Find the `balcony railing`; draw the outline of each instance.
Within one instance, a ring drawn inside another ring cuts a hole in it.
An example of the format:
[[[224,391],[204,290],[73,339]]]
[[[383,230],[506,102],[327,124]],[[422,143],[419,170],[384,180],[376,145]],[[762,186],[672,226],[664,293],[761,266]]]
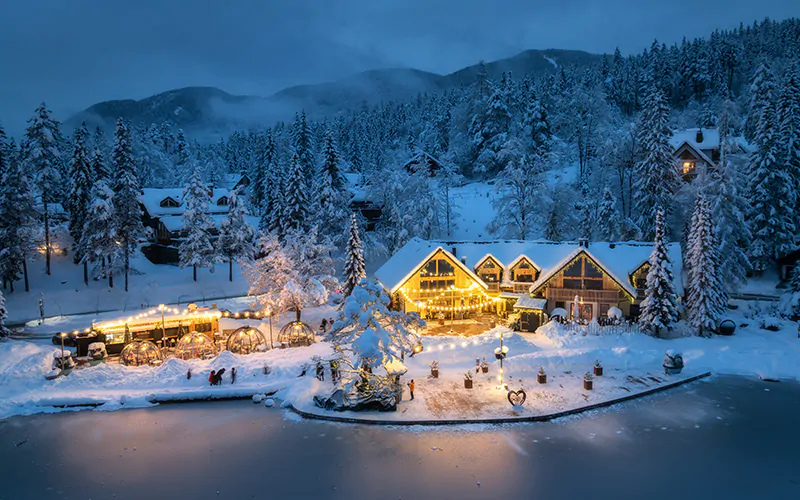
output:
[[[611,303],[615,303],[619,302],[619,290],[594,290],[574,289],[547,287],[546,298],[556,301],[572,302],[576,295],[586,302]]]

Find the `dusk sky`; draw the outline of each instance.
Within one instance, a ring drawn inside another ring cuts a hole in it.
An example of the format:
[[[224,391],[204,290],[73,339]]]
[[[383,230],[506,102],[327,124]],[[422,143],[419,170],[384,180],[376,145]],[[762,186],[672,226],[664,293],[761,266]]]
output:
[[[196,85],[211,85],[236,94],[268,95],[287,86],[336,79],[362,70],[385,67],[411,67],[445,74],[475,62],[511,56],[523,50],[553,48],[608,52],[619,46],[624,53],[639,52],[655,39],[669,43],[688,37],[706,36],[715,28],[731,28],[767,17],[777,20],[800,15],[799,0],[732,1],[728,0],[676,0],[668,2],[644,0],[567,0],[549,1],[515,0],[442,0],[258,1],[219,2],[214,0],[117,2],[106,0],[8,0],[0,4],[0,120],[16,136],[39,101],[45,100],[61,119],[100,100],[145,97],[168,89]]]

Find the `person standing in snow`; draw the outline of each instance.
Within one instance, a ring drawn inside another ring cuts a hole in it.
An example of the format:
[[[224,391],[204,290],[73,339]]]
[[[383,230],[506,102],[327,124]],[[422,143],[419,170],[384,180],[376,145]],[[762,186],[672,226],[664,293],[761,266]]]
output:
[[[414,396],[415,384],[414,379],[411,379],[409,383],[408,382],[408,386],[410,394],[410,400],[414,401]]]
[[[327,329],[328,322],[327,318],[323,318],[322,322],[321,323],[321,329],[323,333],[325,333]]]
[[[212,370],[208,378],[208,383],[209,381],[210,386],[213,386],[216,373],[216,371],[214,370]]]
[[[237,368],[233,367],[231,369],[231,384],[234,384],[236,380],[236,373],[237,375],[236,369]]]
[[[336,383],[338,379],[338,365],[336,360],[331,360],[329,364],[330,364],[331,377],[332,383],[336,384]]]
[[[322,361],[317,361],[316,368],[316,374],[317,378],[321,381],[324,381],[324,368],[321,362]]]
[[[40,318],[39,325],[43,324],[45,320],[44,301],[44,296],[43,292],[40,296],[38,303],[40,315]]]

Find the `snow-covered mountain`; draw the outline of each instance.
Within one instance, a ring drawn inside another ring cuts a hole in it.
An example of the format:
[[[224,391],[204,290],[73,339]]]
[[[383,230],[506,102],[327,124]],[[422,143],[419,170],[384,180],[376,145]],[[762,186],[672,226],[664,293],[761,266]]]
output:
[[[476,64],[445,75],[405,68],[370,70],[341,79],[320,84],[302,85],[287,88],[267,97],[232,95],[215,87],[189,87],[167,91],[141,100],[116,100],[97,103],[69,118],[65,123],[66,129],[70,130],[84,121],[91,125],[110,126],[120,115],[137,125],[169,121],[190,132],[222,132],[292,118],[296,112],[305,109],[312,117],[327,117],[347,110],[388,101],[403,101],[420,94],[442,91],[472,82],[477,78],[481,65]],[[540,75],[556,72],[559,66],[584,66],[598,61],[601,56],[580,51],[548,49],[525,51],[513,57],[486,63],[485,68],[489,77],[495,79],[505,72],[511,71],[517,79],[526,75]]]

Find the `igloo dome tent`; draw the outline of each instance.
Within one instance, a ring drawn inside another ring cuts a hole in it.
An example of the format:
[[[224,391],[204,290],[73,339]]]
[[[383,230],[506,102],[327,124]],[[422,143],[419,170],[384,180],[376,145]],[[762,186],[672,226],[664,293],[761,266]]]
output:
[[[202,359],[207,359],[217,355],[217,347],[214,341],[209,337],[203,333],[194,331],[180,338],[175,347],[175,356],[184,360],[197,358]]]
[[[268,346],[266,338],[258,329],[248,326],[237,328],[228,338],[226,344],[227,350],[235,354],[249,354],[255,352],[264,352],[268,350]]]
[[[278,339],[282,346],[294,347],[297,346],[306,346],[312,344],[314,341],[314,332],[308,325],[300,321],[293,321],[281,328]]]
[[[123,347],[120,356],[120,360],[123,365],[128,366],[138,366],[145,365],[154,366],[162,363],[164,358],[160,349],[153,343],[149,341],[137,340]]]

